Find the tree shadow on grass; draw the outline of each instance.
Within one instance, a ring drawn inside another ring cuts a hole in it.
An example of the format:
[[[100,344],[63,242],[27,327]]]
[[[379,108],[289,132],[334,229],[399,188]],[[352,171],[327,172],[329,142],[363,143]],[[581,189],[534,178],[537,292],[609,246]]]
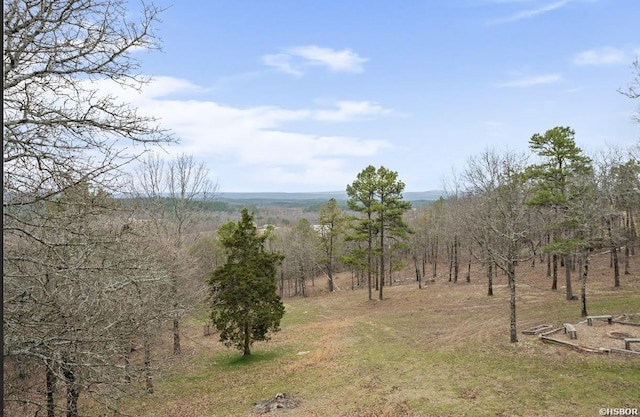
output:
[[[246,356],[240,354],[226,355],[218,358],[217,363],[218,367],[227,367],[231,368],[247,366],[258,363],[271,361],[281,356],[281,353],[276,351],[269,351],[265,352],[259,352]]]

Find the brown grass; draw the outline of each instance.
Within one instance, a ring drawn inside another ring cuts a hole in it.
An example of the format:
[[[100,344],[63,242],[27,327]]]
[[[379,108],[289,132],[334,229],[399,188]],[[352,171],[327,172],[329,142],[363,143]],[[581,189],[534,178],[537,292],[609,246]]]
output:
[[[508,291],[505,277],[498,274],[493,297],[487,297],[484,272],[477,266],[472,272],[472,283],[449,283],[446,275],[418,290],[414,280],[407,278],[385,289],[386,300],[368,302],[366,290],[342,291],[327,295],[317,280],[313,298],[285,300],[286,314],[280,331],[270,342],[255,345],[253,358],[245,360],[237,353],[222,346],[214,336],[204,337],[200,323],[192,319],[185,327],[184,354],[179,360],[163,355],[166,365],[156,381],[157,393],[124,402],[121,410],[134,416],[248,416],[253,404],[283,392],[300,401],[300,406],[287,412],[287,416],[332,416],[355,417],[378,416],[482,416],[597,415],[599,407],[640,407],[637,394],[640,390],[640,360],[623,356],[584,354],[561,347],[541,343],[537,337],[519,334],[519,343],[509,344]],[[624,347],[623,341],[607,336],[612,331],[638,336],[637,327],[595,322],[593,328],[581,324],[579,301],[566,301],[563,288],[552,292],[543,267],[518,267],[518,331],[544,323],[559,326],[566,322],[577,323],[578,343]],[[640,274],[622,276],[622,288],[614,289],[607,255],[596,255],[587,289],[589,314],[611,314],[640,313]],[[347,273],[337,279],[339,288],[349,288],[351,279]],[[633,272],[640,269],[637,257],[632,264]],[[574,281],[574,294],[580,292],[577,277]]]

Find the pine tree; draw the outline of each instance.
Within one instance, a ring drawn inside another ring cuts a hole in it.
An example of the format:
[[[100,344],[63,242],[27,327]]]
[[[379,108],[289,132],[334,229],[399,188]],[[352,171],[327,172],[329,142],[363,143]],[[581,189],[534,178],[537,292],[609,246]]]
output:
[[[575,143],[575,132],[568,127],[556,127],[546,131],[544,135],[536,134],[529,140],[530,149],[542,158],[542,163],[529,166],[527,170],[527,177],[533,181],[535,194],[529,201],[529,205],[548,208],[555,214],[556,220],[552,225],[553,239],[544,249],[553,255],[553,278],[552,289],[557,289],[557,255],[564,256],[566,283],[566,297],[569,301],[573,298],[570,275],[570,255],[578,245],[570,235],[574,227],[567,213],[575,199],[580,199],[580,191],[573,184],[579,178],[592,172],[591,161]]]
[[[347,186],[347,193],[350,198],[347,202],[349,209],[363,213],[366,217],[360,218],[354,228],[355,234],[361,237],[366,236],[367,244],[369,300],[371,300],[371,276],[373,255],[375,251],[373,245],[374,236],[379,238],[379,244],[377,252],[379,259],[379,299],[383,300],[383,295],[385,264],[385,240],[392,236],[403,236],[410,230],[402,218],[403,213],[411,208],[411,203],[403,201],[402,193],[405,186],[403,182],[398,180],[398,174],[383,167],[377,169],[370,165],[358,174],[357,178],[352,184]],[[386,230],[390,235],[385,235]]]
[[[243,209],[241,218],[237,224],[229,223],[223,227],[220,238],[227,255],[227,262],[216,268],[207,280],[210,286],[211,310],[212,321],[220,336],[220,341],[229,346],[234,346],[243,352],[244,357],[250,355],[252,342],[269,340],[269,332],[279,331],[279,323],[284,314],[284,307],[277,293],[276,274],[278,265],[284,258],[282,254],[266,252],[264,246],[267,234],[259,235],[252,216],[247,209]]]

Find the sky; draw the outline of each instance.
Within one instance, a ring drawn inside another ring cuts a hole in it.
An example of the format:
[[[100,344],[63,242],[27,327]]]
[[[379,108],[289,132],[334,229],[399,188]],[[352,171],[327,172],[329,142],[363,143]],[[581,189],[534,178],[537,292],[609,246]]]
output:
[[[155,5],[166,7],[156,31],[162,41],[162,51],[135,52],[143,73],[153,78],[149,85],[129,98],[141,113],[155,116],[181,140],[179,144],[166,147],[161,156],[167,159],[184,152],[205,163],[220,192],[305,192],[344,190],[368,164],[397,171],[408,192],[441,189],[454,174],[463,171],[468,158],[490,149],[527,152],[530,136],[558,126],[570,126],[576,133],[576,142],[588,155],[612,146],[628,147],[640,141],[640,125],[631,119],[639,103],[618,93],[633,81],[632,62],[640,56],[640,0],[331,0],[154,0]]]

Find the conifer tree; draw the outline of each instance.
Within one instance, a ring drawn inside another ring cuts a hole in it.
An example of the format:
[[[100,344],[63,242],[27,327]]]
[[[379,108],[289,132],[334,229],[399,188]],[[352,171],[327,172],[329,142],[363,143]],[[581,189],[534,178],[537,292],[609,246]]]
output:
[[[220,340],[228,346],[233,346],[243,351],[244,356],[250,355],[253,342],[269,340],[269,332],[279,331],[279,323],[284,314],[284,307],[277,293],[276,274],[278,265],[284,258],[283,254],[266,252],[264,246],[268,234],[259,235],[252,216],[247,209],[243,209],[241,218],[237,224],[229,223],[221,229],[225,231],[220,234],[221,242],[227,254],[226,262],[214,270],[207,280],[210,287],[211,309],[211,319],[220,336]]]
[[[553,235],[551,243],[544,249],[553,255],[553,280],[552,289],[557,289],[557,255],[565,256],[566,284],[566,299],[573,299],[570,276],[570,266],[569,255],[574,251],[576,244],[569,234],[574,227],[567,213],[574,199],[579,197],[579,191],[573,185],[577,179],[592,172],[591,161],[575,143],[575,133],[570,127],[556,127],[546,131],[544,135],[536,134],[529,140],[530,149],[542,158],[542,163],[529,166],[527,170],[527,177],[534,182],[534,196],[529,200],[529,204],[533,206],[550,208],[557,219],[552,225]]]
[[[350,198],[347,203],[350,209],[363,213],[364,217],[359,220],[354,228],[358,236],[367,236],[368,276],[369,298],[371,301],[371,276],[373,255],[375,251],[373,244],[373,237],[379,237],[379,244],[377,254],[379,258],[380,275],[379,282],[379,299],[383,300],[383,294],[385,263],[385,240],[390,235],[403,236],[411,230],[402,219],[404,212],[411,208],[411,204],[403,200],[404,183],[398,180],[398,173],[390,170],[382,166],[377,169],[370,165],[358,174],[357,178],[352,184],[347,186],[347,193]],[[389,235],[385,235],[385,231],[389,231]]]

